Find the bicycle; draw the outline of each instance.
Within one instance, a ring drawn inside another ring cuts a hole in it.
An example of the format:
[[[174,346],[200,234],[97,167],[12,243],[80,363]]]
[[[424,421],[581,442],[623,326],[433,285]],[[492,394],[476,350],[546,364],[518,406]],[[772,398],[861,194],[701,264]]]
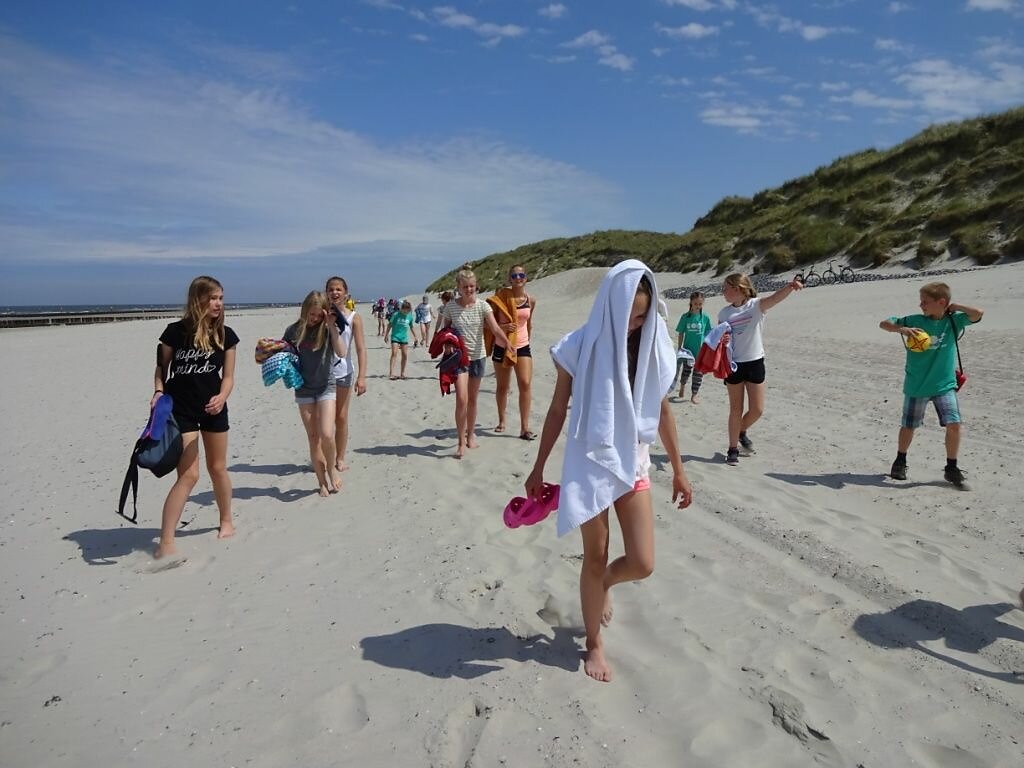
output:
[[[821,274],[821,281],[827,284],[834,284],[838,282],[846,283],[856,281],[856,276],[853,270],[850,266],[843,266],[837,274],[832,266],[835,260],[829,260],[829,267]]]
[[[806,287],[814,287],[820,285],[822,281],[822,276],[814,270],[813,264],[806,273],[802,272],[798,272],[794,277]]]

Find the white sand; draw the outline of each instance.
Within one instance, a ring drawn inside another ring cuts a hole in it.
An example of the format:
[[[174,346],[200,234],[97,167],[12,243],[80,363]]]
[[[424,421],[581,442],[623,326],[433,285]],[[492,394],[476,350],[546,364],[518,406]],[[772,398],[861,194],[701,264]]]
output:
[[[179,547],[188,559],[181,567],[161,571],[150,556],[170,478],[142,477],[140,527],[123,524],[113,511],[132,440],[144,421],[155,342],[164,321],[0,332],[4,502],[0,604],[0,766],[689,766],[1015,766],[1024,756],[1024,613],[1012,604],[1024,583],[1022,341],[1024,264],[950,276],[956,299],[987,311],[963,342],[970,382],[961,397],[966,432],[960,460],[974,489],[958,493],[942,480],[942,434],[931,412],[910,453],[910,479],[902,484],[883,478],[895,453],[903,353],[897,338],[876,328],[883,316],[916,312],[918,279],[808,289],[771,311],[767,332],[769,379],[766,415],[751,433],[759,452],[733,469],[725,464],[725,387],[706,378],[701,406],[674,405],[696,503],[686,512],[672,509],[664,454],[654,450],[658,564],[651,579],[615,588],[616,617],[605,638],[615,681],[604,685],[585,678],[579,658],[578,535],[555,539],[553,518],[531,529],[504,529],[501,507],[521,490],[537,445],[517,440],[514,392],[509,434],[494,435],[493,377],[481,392],[481,448],[453,461],[452,397],[440,398],[432,362],[415,349],[408,382],[389,382],[382,340],[370,334],[370,391],[353,403],[349,470],[341,495],[319,499],[291,392],[263,387],[250,352],[257,336],[281,334],[292,311],[249,312],[228,319],[242,339],[229,450],[238,536],[216,540],[216,512],[206,471],[185,513]],[[554,379],[545,347],[585,319],[601,270],[582,270],[530,284],[539,299],[533,429],[539,433]],[[672,325],[686,302],[669,302]],[[557,481],[561,446],[547,471]],[[723,302],[714,296],[706,305],[713,317]],[[683,285],[678,274],[659,286]]]

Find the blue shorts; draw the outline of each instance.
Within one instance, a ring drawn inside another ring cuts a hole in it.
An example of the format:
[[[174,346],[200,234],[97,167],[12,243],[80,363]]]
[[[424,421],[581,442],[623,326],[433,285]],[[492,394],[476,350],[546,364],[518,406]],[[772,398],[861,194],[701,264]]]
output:
[[[471,360],[467,366],[461,366],[457,369],[457,373],[468,373],[470,378],[482,378],[485,372],[485,368],[486,358],[482,358],[475,360]]]
[[[933,403],[938,417],[940,426],[944,427],[953,423],[962,423],[955,390],[951,390],[945,393],[930,397],[904,397],[901,427],[912,429],[920,427],[923,422],[926,407],[929,402]]]

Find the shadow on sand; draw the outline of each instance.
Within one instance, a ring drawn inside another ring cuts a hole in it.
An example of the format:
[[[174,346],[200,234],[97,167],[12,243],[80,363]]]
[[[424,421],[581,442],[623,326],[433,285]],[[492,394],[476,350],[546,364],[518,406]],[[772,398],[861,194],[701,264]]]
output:
[[[310,465],[285,464],[269,465],[235,464],[227,468],[229,472],[238,473],[247,473],[266,474],[280,477],[295,474],[307,472],[313,473]]]
[[[765,476],[795,485],[802,486],[822,486],[838,490],[848,486],[865,486],[889,488],[896,490],[933,486],[937,488],[950,485],[945,481],[911,482],[890,480],[887,475],[878,473],[865,474],[843,473],[807,474],[793,474],[768,472]]]
[[[293,502],[318,493],[318,489],[291,489],[282,491],[279,487],[274,486],[261,488],[251,487],[233,487],[232,492],[232,498],[236,500],[240,499],[247,500],[264,497],[268,497],[283,502]],[[215,503],[214,491],[207,491],[190,496],[189,501],[198,505],[206,507],[211,506]]]
[[[522,639],[503,627],[473,628],[451,624],[439,623],[410,628],[390,635],[367,637],[360,642],[364,659],[392,668],[414,671],[431,677],[472,679],[504,668],[497,661],[507,659],[517,662],[535,661],[541,664],[575,672],[579,667],[581,655],[574,638],[583,634],[581,629],[553,628],[553,639],[540,634]]]
[[[1010,603],[980,604],[958,610],[939,602],[924,600],[914,600],[897,607],[886,613],[860,615],[854,622],[853,628],[860,636],[879,647],[891,649],[913,649],[966,671],[1001,681],[1024,684],[1024,669],[1007,672],[995,672],[979,668],[954,657],[943,654],[921,644],[943,639],[946,647],[959,652],[975,654],[1001,638],[1024,644],[1024,630],[998,620],[998,617],[1017,607]]]
[[[152,552],[155,548],[156,541],[160,533],[159,528],[120,527],[109,529],[85,529],[66,534],[63,539],[77,543],[84,561],[91,565],[115,565],[118,559],[138,551]],[[191,529],[179,529],[174,535],[178,538],[199,535],[217,531],[216,527]]]

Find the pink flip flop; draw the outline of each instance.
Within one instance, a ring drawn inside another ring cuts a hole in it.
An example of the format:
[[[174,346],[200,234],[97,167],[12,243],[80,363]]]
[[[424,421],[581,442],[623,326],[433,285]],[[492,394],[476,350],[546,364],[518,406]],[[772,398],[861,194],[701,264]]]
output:
[[[513,498],[506,507],[504,513],[505,524],[511,529],[525,525],[533,525],[542,521],[553,511],[557,509],[560,492],[560,485],[544,483],[539,497],[534,500],[517,497]]]

